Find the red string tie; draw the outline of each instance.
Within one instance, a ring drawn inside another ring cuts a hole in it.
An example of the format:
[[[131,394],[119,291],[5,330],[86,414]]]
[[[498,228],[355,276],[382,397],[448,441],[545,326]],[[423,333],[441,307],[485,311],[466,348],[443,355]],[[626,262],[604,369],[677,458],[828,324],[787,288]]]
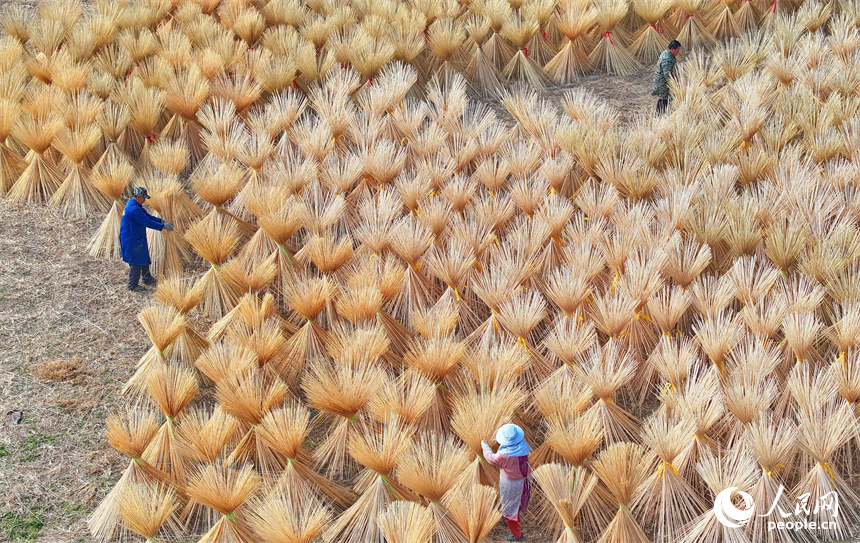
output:
[[[545,41],[548,39],[547,36],[546,30],[542,27],[541,26],[540,31],[542,36]]]
[[[648,25],[651,27],[660,34],[664,34],[664,30],[657,24],[650,24],[652,25]]]
[[[151,143],[154,143],[156,139],[157,135],[153,133],[145,137],[145,140]]]
[[[603,37],[608,38],[610,43],[614,45],[614,43],[611,37],[611,33],[610,31],[606,31],[605,33],[604,31]]]
[[[523,47],[525,48],[520,48],[520,51],[523,51],[525,56],[528,57],[530,56],[530,53],[527,47]]]

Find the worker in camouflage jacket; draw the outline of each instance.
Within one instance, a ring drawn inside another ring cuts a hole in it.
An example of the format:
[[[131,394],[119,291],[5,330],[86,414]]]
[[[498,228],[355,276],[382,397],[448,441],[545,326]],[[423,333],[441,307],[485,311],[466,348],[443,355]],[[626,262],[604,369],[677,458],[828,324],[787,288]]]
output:
[[[680,50],[681,45],[677,40],[673,40],[669,44],[667,49],[660,56],[655,69],[651,94],[658,97],[657,110],[658,115],[664,113],[667,109],[670,97],[669,86],[669,80],[673,77],[676,64],[676,57]]]

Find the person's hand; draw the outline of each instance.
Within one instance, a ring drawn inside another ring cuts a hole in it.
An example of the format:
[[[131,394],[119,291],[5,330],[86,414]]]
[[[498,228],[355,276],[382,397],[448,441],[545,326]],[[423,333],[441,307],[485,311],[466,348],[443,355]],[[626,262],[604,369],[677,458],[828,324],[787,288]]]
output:
[[[164,229],[168,231],[173,231],[174,229],[174,223],[169,221],[164,223]]]
[[[481,444],[482,448],[486,448],[489,447],[489,444],[485,441],[482,440]]]

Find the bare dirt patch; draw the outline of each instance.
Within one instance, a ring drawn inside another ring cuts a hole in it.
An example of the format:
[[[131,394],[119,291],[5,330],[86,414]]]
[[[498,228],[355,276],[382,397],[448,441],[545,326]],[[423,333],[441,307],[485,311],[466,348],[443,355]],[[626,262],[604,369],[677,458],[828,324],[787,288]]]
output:
[[[135,318],[148,297],[130,295],[123,286],[126,270],[122,263],[100,261],[86,256],[85,244],[100,219],[69,221],[42,207],[23,207],[0,201],[0,413],[0,541],[52,540],[57,541],[88,541],[84,519],[114,483],[125,463],[111,450],[104,437],[104,418],[126,402],[118,393],[148,344]]]

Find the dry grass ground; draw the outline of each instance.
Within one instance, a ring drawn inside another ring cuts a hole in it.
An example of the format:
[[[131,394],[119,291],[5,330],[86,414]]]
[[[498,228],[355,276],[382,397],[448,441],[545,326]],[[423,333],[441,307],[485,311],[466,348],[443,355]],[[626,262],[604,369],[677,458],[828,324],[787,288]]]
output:
[[[90,541],[84,520],[116,481],[125,465],[104,439],[104,421],[108,413],[117,412],[126,400],[118,395],[140,357],[150,345],[135,316],[152,294],[130,295],[124,287],[127,268],[122,263],[96,260],[86,255],[85,246],[100,219],[69,221],[44,207],[24,208],[0,200],[0,410],[0,541]],[[644,68],[631,77],[591,76],[581,83],[619,109],[625,120],[651,111],[650,68]],[[543,543],[554,540],[527,517],[524,523],[532,542]],[[488,541],[498,543],[506,531],[501,523]],[[559,98],[567,88],[548,89],[547,98]],[[23,410],[23,419],[17,424],[18,413],[5,414],[13,410]]]

